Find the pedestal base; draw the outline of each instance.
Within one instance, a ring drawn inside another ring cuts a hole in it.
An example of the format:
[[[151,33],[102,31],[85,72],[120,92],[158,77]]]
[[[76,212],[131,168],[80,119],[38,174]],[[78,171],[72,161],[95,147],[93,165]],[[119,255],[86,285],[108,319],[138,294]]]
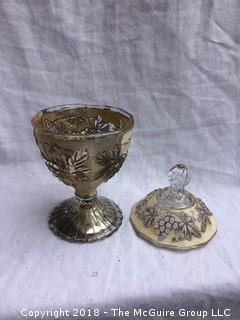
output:
[[[60,238],[68,241],[77,242],[91,242],[102,239],[110,235],[119,228],[122,222],[122,213],[119,207],[112,201],[103,197],[99,197],[89,200],[84,200],[77,197],[68,199],[56,206],[50,216],[49,223],[50,229]]]

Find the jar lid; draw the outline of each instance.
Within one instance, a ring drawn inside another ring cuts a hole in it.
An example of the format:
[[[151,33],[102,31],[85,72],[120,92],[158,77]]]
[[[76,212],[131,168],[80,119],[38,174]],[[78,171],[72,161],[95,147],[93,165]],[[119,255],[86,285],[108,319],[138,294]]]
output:
[[[137,234],[144,239],[157,246],[180,250],[192,249],[205,244],[213,237],[217,230],[216,221],[214,216],[203,201],[184,189],[184,188],[190,181],[191,177],[190,172],[186,166],[182,164],[177,164],[169,170],[168,177],[170,186],[165,188],[160,188],[151,192],[143,199],[136,204],[132,209],[130,219]]]

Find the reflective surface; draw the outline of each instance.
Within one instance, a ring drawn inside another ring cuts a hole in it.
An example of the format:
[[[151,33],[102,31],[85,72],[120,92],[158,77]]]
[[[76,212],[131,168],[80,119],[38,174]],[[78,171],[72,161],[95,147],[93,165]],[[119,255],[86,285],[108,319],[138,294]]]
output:
[[[49,220],[49,225],[50,227],[56,235],[63,239],[75,242],[87,242],[99,240],[109,235],[117,229],[122,224],[122,214],[120,208],[112,201],[106,198],[101,197],[97,197],[89,201],[82,200],[77,197],[73,197],[63,202],[58,206],[54,208]]]
[[[133,116],[118,108],[102,106],[71,105],[54,107],[40,111],[31,119],[37,144],[48,168],[58,179],[75,189],[76,198],[67,200],[54,209],[49,223],[52,230],[63,239],[79,242],[95,241],[110,234],[120,226],[122,217],[119,207],[111,201],[104,198],[97,198],[96,190],[99,185],[114,176],[120,169],[127,155],[133,124]]]

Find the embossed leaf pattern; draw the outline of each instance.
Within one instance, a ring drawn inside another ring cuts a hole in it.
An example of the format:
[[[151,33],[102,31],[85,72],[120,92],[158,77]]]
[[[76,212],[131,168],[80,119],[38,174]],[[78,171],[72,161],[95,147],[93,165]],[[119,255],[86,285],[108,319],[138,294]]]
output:
[[[88,176],[89,170],[87,166],[86,167],[86,162],[88,158],[88,154],[86,150],[81,150],[73,153],[72,158],[71,156],[68,160],[68,165],[69,173],[75,177],[79,180],[88,180]]]
[[[127,155],[127,153],[125,153],[121,154],[120,149],[118,145],[116,145],[113,151],[105,151],[97,154],[96,158],[97,164],[103,168],[98,171],[98,172],[95,177],[95,179],[104,178],[105,180],[106,181],[112,177],[117,172],[118,172],[122,165]]]
[[[194,217],[190,216],[183,212],[181,212],[178,214],[177,215],[180,221],[178,230],[176,232],[179,237],[179,240],[183,240],[186,239],[190,241],[190,239],[191,241],[193,236],[199,238],[201,237],[201,232],[197,225],[195,224],[196,220]]]
[[[58,155],[60,156],[56,159],[54,159],[48,160],[44,155],[45,162],[48,168],[52,173],[55,176],[61,180],[68,185],[72,185],[72,181],[68,174],[67,170],[66,172],[67,165],[67,161],[65,155]]]
[[[198,220],[201,224],[201,231],[204,232],[206,231],[208,224],[211,225],[211,221],[209,217],[213,214],[211,212],[205,204],[201,199],[197,199],[196,209],[199,213],[198,218]]]
[[[100,115],[98,115],[95,121],[95,127],[98,132],[111,132],[116,130],[116,126],[114,124],[107,122],[104,121]]]
[[[57,134],[58,133],[63,134],[64,132],[64,128],[62,124],[58,124],[54,122],[47,119],[46,118],[45,123],[46,127],[49,131]]]
[[[58,131],[56,129],[55,123],[51,121],[46,119],[45,122],[46,127],[49,131],[54,132]]]
[[[149,227],[153,224],[155,217],[155,213],[153,209],[151,208],[147,208],[143,211],[140,211],[139,214],[139,218],[143,220],[144,224],[145,227]]]
[[[84,181],[88,180],[88,176],[89,170],[86,164],[88,158],[88,154],[86,150],[80,150],[75,152],[70,156],[65,155],[67,154],[59,154],[59,155],[56,159],[52,159],[50,160],[45,157],[45,161],[49,169],[53,174],[53,175],[57,177],[67,184],[72,186],[74,178],[75,179],[83,181]]]

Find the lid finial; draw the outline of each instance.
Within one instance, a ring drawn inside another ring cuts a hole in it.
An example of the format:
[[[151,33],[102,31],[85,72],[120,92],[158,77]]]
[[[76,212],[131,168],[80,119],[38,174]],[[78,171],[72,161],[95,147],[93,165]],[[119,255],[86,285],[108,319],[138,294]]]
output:
[[[189,169],[183,164],[176,164],[169,170],[168,174],[168,178],[170,185],[170,189],[173,196],[173,199],[176,198],[179,200],[180,200],[184,192],[184,187],[190,182],[191,176]]]

